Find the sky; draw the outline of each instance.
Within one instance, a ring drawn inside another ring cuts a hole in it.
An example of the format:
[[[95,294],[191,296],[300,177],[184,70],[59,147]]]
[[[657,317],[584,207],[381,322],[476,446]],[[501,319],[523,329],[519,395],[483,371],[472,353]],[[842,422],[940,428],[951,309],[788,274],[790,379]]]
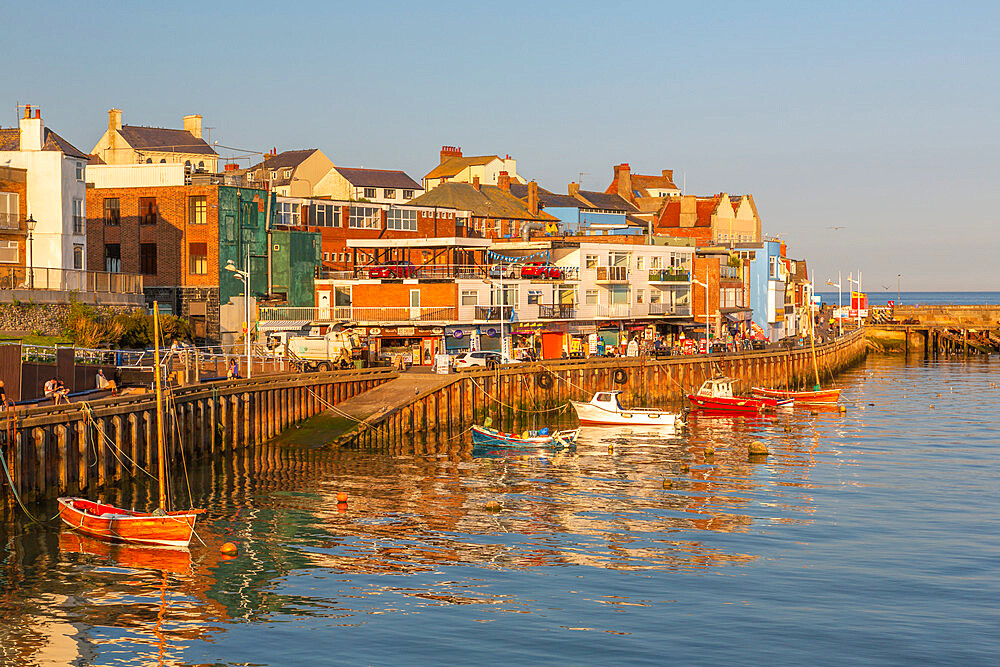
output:
[[[337,165],[404,170],[418,180],[437,164],[441,145],[460,145],[466,155],[511,154],[521,175],[559,193],[582,176],[583,189],[605,189],[613,178],[612,165],[628,161],[634,174],[673,169],[686,194],[753,193],[766,234],[786,239],[790,257],[807,259],[814,283],[861,271],[865,290],[923,290],[1000,290],[1000,151],[1000,3],[858,2],[644,2],[422,3],[420,2],[121,3],[99,2],[4,3],[5,65],[0,82],[0,126],[14,126],[17,104],[40,106],[46,125],[88,152],[107,128],[107,109],[122,108],[126,124],[181,127],[184,114],[200,113],[218,144],[253,151],[319,148]]]

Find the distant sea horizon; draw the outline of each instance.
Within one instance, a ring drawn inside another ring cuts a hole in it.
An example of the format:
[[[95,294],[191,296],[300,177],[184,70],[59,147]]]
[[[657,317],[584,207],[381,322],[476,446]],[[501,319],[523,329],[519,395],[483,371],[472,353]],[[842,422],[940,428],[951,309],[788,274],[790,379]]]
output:
[[[898,294],[894,291],[867,291],[870,306],[885,306],[890,300],[903,305],[938,305],[942,304],[969,305],[1000,304],[1000,291],[903,291]],[[816,293],[822,297],[823,303],[836,305],[838,301],[838,292],[821,291]],[[844,304],[850,306],[850,291],[840,293]]]

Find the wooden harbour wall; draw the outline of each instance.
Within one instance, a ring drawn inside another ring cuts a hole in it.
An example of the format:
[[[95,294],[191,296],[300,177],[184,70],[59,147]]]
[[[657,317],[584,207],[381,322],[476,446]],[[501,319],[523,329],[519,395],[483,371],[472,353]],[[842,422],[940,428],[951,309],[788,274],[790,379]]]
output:
[[[17,492],[25,502],[97,491],[147,471],[155,474],[157,464],[155,399],[148,393],[59,406],[9,410],[4,416],[0,447]],[[164,421],[165,447],[168,464],[172,465],[266,441],[292,425],[399,376],[386,368],[319,373],[275,375],[236,381],[221,381],[171,390]],[[6,478],[0,476],[0,497],[13,502]]]
[[[457,438],[472,424],[479,423],[489,415],[497,425],[507,422],[519,411],[555,415],[568,400],[590,401],[596,391],[614,388],[623,391],[622,403],[649,406],[661,406],[680,401],[687,394],[697,390],[706,379],[720,375],[738,378],[747,392],[753,386],[784,388],[811,388],[816,380],[810,348],[742,353],[675,357],[658,360],[647,358],[622,358],[554,361],[457,374],[451,382],[427,391],[363,424],[334,442],[332,446],[384,447],[406,436]],[[828,384],[836,373],[861,361],[867,352],[863,331],[856,330],[835,341],[815,348],[821,381]],[[627,378],[624,383],[614,383],[617,370],[623,370]]]

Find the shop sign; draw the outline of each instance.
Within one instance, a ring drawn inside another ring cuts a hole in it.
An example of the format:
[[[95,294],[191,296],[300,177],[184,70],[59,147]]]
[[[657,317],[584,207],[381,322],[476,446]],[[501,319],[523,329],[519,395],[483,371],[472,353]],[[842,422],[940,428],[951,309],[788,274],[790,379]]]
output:
[[[381,333],[381,329],[377,328],[371,328],[369,331],[371,335],[376,336],[380,335]]]
[[[431,332],[437,335],[440,335],[444,333],[444,329],[441,327],[434,327]]]
[[[410,337],[414,336],[415,332],[416,331],[414,327],[399,327],[397,331],[400,337]]]
[[[590,355],[598,355],[598,336],[595,332],[588,335],[588,346]]]
[[[486,330],[486,332],[487,336],[492,337],[496,337],[498,334],[498,330],[495,328],[491,327]]]
[[[461,329],[456,329],[451,332],[452,336],[457,339],[461,339],[464,335],[464,331]]]

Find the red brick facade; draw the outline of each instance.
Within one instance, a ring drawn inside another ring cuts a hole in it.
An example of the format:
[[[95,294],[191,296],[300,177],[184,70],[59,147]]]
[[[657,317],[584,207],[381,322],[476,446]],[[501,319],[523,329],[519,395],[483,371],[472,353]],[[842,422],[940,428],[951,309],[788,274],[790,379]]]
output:
[[[25,222],[27,218],[27,171],[23,169],[4,167],[0,167],[0,193],[17,195],[18,202],[17,211],[10,211],[0,210],[0,250],[3,254],[0,258],[0,271],[10,268],[25,268],[27,260],[27,228]],[[15,243],[17,248],[16,257],[12,248]]]
[[[144,284],[148,287],[171,286],[217,286],[219,278],[218,251],[218,187],[210,185],[110,188],[103,189],[87,188],[87,239],[88,265],[95,270],[107,270],[106,253],[108,246],[118,245],[120,260],[119,272],[144,274]],[[148,273],[150,267],[147,250],[155,243],[155,273]],[[117,199],[118,223],[114,224],[113,208],[106,208],[106,200]],[[205,261],[199,261],[200,251],[192,260],[191,249],[205,251]],[[149,206],[155,198],[155,210]]]

